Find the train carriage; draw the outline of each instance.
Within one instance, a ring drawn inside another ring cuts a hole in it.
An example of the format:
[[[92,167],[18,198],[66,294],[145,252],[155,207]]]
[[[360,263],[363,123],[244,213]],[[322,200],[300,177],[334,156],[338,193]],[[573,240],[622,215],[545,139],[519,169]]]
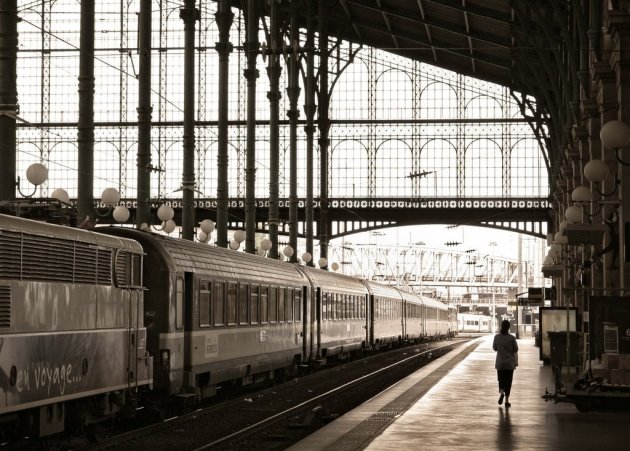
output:
[[[456,335],[458,330],[458,308],[452,304],[447,306],[448,309],[449,337],[452,337]]]
[[[21,432],[43,436],[62,431],[66,422],[78,428],[133,404],[137,389],[152,383],[152,360],[146,352],[146,331],[143,325],[143,292],[141,274],[143,249],[134,241],[0,214],[0,379],[1,383],[0,414],[4,425],[14,420],[21,425],[29,425],[30,431]],[[66,411],[81,413],[77,417],[67,418]]]
[[[300,267],[310,280],[314,288],[313,293],[313,305],[317,307],[313,326],[316,333],[316,359],[324,360],[329,357],[345,358],[351,353],[365,349],[369,342],[368,331],[370,313],[368,303],[369,292],[361,280],[347,276],[309,267]]]
[[[394,344],[399,345],[403,338],[404,331],[403,308],[404,310],[403,298],[400,291],[392,286],[379,284],[371,281],[363,281],[369,290],[369,303],[370,309],[373,313],[370,317],[369,332],[370,330],[370,345],[372,349],[380,349],[384,347],[388,347]]]
[[[423,296],[422,300],[424,308],[425,333],[427,337],[433,337],[438,338],[446,335],[449,326],[447,309],[446,305],[432,298]]]
[[[172,238],[131,229],[109,228],[107,232],[132,237],[141,243],[147,252],[145,260],[146,296],[146,321],[149,326],[149,348],[157,358],[155,372],[156,388],[178,395],[193,393],[200,397],[213,396],[218,385],[227,381],[238,381],[247,384],[261,378],[274,377],[276,371],[292,367],[309,358],[313,341],[310,328],[310,285],[307,278],[293,265],[270,259],[196,242]]]
[[[403,317],[404,329],[403,336],[406,341],[411,342],[420,341],[426,337],[424,315],[424,305],[421,296],[417,294],[400,290],[401,295],[404,300],[404,308]]]
[[[474,313],[459,313],[458,318],[458,331],[464,333],[488,333],[496,331],[496,320],[493,320],[490,316]]]

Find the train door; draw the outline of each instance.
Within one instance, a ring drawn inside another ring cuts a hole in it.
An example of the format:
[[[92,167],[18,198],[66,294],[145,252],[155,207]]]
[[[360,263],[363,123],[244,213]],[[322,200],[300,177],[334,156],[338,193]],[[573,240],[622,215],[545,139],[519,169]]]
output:
[[[377,313],[375,303],[375,296],[372,294],[367,295],[366,306],[368,322],[367,324],[368,334],[369,337],[367,342],[370,344],[370,348],[374,348],[376,344],[375,341],[375,330],[374,332],[375,324],[375,317]]]
[[[405,300],[404,299],[399,301],[400,303],[400,311],[401,325],[401,329],[402,335],[401,336],[402,340],[407,339],[407,304]]]
[[[194,274],[187,271],[184,275],[183,309],[184,327],[183,354],[184,360],[184,384],[190,386],[194,386],[194,382],[192,379],[192,372],[194,364],[193,359],[193,348],[192,344],[194,327],[195,308],[194,303],[195,299],[194,292]]]
[[[138,384],[138,337],[138,331],[140,327],[140,294],[138,290],[134,289],[127,290],[129,297],[128,324],[128,360],[127,364],[128,384],[128,389],[137,388]]]
[[[316,359],[321,359],[321,354],[322,314],[322,296],[321,287],[316,287],[314,297],[315,310],[315,314],[313,322],[314,327],[316,330],[315,334],[316,336]]]

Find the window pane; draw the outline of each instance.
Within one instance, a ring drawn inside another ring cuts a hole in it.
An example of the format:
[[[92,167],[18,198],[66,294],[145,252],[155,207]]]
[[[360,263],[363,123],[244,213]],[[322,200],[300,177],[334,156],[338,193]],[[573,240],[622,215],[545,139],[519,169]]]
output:
[[[134,254],[131,258],[132,262],[132,275],[131,286],[138,287],[142,287],[142,256]]]
[[[200,284],[199,299],[199,326],[210,326],[210,298],[209,283],[206,281],[202,281]]]
[[[294,308],[294,316],[292,319],[296,322],[301,322],[302,293],[301,289],[297,289],[296,291],[295,289]]]
[[[280,288],[278,294],[278,321],[280,322],[284,322],[285,318],[285,290],[284,288]]]
[[[242,284],[239,288],[239,324],[248,324],[249,322],[248,314],[249,300],[249,285]]]
[[[293,319],[292,311],[293,305],[293,289],[289,288],[287,288],[286,292],[285,305],[284,314],[284,318],[286,322],[291,322]]]
[[[268,323],[268,286],[260,286],[260,323]]]
[[[213,294],[212,298],[213,310],[213,321],[215,326],[224,325],[224,290],[225,282],[214,282],[213,285]]]
[[[228,283],[227,300],[226,306],[227,322],[228,325],[235,325],[237,317],[237,283]]]
[[[259,323],[259,286],[252,285],[250,289],[250,320],[251,324]]]
[[[277,299],[278,287],[270,287],[269,292],[269,322],[276,322],[278,317],[277,313]]]
[[[176,328],[181,329],[183,326],[183,281],[180,277],[176,281]]]

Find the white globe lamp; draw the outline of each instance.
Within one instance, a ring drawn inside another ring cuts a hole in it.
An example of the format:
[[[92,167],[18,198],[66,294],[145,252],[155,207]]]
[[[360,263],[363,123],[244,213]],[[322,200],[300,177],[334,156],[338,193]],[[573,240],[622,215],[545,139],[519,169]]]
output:
[[[602,142],[606,147],[614,149],[619,149],[627,146],[630,142],[630,127],[620,120],[613,120],[605,123],[600,130],[600,138]]]
[[[607,178],[609,173],[609,168],[607,164],[603,161],[598,159],[593,159],[588,162],[584,167],[583,171],[585,176],[589,181],[597,183],[601,182]]]
[[[581,202],[583,203],[592,201],[592,194],[590,189],[585,186],[577,186],[572,192],[571,197],[574,202]]]
[[[292,246],[288,245],[283,249],[283,254],[287,257],[289,258],[293,256],[294,252],[294,250]]]
[[[242,230],[236,230],[234,233],[234,240],[236,240],[239,244],[246,240],[246,235],[244,231]]]
[[[51,197],[63,203],[67,204],[71,201],[70,200],[69,196],[66,190],[62,188],[57,188],[52,192]]]
[[[174,220],[170,219],[163,223],[163,231],[168,234],[172,233],[175,229],[176,228],[176,224]]]
[[[272,246],[272,242],[270,239],[266,238],[262,240],[260,244],[260,248],[265,252],[270,250]]]
[[[118,191],[114,188],[107,188],[102,191],[101,198],[102,203],[107,206],[112,206],[116,204],[120,201],[120,195]]]
[[[47,180],[48,176],[48,169],[43,164],[39,163],[34,163],[29,166],[26,171],[26,177],[29,182],[34,185],[38,186],[42,184]]]
[[[171,220],[174,216],[174,211],[172,207],[168,205],[162,205],[158,208],[157,215],[160,220],[161,221],[165,222]]]
[[[230,249],[235,250],[239,249],[240,245],[240,243],[234,239],[230,241],[229,244]]]
[[[127,207],[122,205],[119,205],[114,208],[112,215],[115,221],[119,223],[126,223],[130,216],[130,213]]]
[[[215,224],[212,220],[208,219],[206,219],[200,222],[200,228],[205,235],[210,235],[215,229]]]

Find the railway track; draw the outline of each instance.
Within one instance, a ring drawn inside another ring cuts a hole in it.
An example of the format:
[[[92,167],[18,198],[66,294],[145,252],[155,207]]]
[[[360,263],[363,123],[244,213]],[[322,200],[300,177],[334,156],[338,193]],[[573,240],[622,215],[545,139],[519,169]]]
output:
[[[270,450],[286,448],[400,380],[459,345],[464,344],[466,340],[449,341],[409,346],[330,368],[254,393],[166,420],[160,423],[109,438],[98,443],[73,447],[73,449],[108,450],[128,450],[149,449],[153,450],[260,449]]]

